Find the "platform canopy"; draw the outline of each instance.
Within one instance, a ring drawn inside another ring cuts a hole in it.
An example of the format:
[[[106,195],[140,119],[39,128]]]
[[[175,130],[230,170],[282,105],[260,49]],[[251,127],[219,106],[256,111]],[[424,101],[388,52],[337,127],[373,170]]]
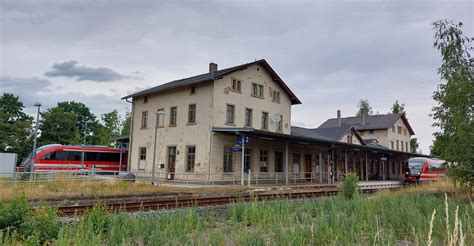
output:
[[[305,132],[293,132],[289,134],[278,133],[260,130],[252,128],[228,128],[225,127],[221,128],[212,128],[213,132],[257,137],[263,140],[274,141],[279,141],[306,144],[311,144],[325,146],[331,148],[335,147],[337,148],[350,149],[356,151],[364,150],[365,151],[369,151],[375,153],[385,153],[391,155],[414,157],[422,157],[433,158],[432,156],[414,153],[392,150],[379,145],[369,145],[371,144],[361,145],[341,142],[337,139],[333,139],[323,136],[315,134],[305,134]]]

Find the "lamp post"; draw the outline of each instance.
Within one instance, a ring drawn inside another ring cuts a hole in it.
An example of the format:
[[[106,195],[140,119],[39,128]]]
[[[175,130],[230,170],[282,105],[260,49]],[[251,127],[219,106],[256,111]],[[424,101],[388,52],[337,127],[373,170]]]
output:
[[[157,131],[159,120],[159,115],[163,116],[166,114],[162,111],[158,111],[154,114],[156,114],[156,120],[154,136],[154,147],[153,156],[152,173],[152,183],[154,186],[155,182],[155,165],[156,157],[157,139]]]
[[[82,169],[84,169],[85,150],[86,141],[87,133],[87,123],[91,123],[91,122],[86,120],[85,122],[84,120],[84,136],[82,148],[81,166]]]
[[[34,164],[35,156],[36,152],[37,138],[39,123],[39,118],[41,103],[39,102],[37,102],[33,105],[37,107],[38,107],[37,113],[35,130],[34,135],[34,143],[33,147],[31,163],[31,166],[30,181],[33,177],[34,168]]]

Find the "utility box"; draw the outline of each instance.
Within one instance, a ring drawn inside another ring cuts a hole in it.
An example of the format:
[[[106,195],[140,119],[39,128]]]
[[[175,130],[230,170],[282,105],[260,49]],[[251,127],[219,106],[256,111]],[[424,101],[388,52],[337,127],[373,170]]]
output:
[[[0,177],[13,177],[17,160],[17,154],[15,153],[0,153]]]

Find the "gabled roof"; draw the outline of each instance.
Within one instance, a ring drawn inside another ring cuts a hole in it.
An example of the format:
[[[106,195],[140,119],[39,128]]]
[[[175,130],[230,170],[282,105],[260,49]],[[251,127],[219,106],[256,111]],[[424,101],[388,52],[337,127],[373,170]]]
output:
[[[291,136],[299,137],[303,137],[310,138],[318,140],[333,142],[335,140],[334,139],[321,135],[315,132],[314,129],[302,128],[304,127],[291,126]]]
[[[408,121],[404,113],[399,114],[372,115],[366,116],[366,124],[362,126],[362,117],[360,116],[349,117],[341,118],[342,126],[353,126],[357,130],[368,130],[387,129],[393,126],[397,120],[401,118],[407,127],[411,135],[415,134]],[[331,118],[319,126],[318,128],[331,128],[338,127],[338,118]]]
[[[182,79],[176,80],[163,84],[141,91],[128,95],[122,98],[123,99],[131,98],[169,90],[182,87],[195,85],[219,79],[228,74],[238,71],[243,70],[252,65],[258,64],[265,68],[267,72],[271,75],[273,81],[280,85],[281,87],[288,95],[292,104],[301,104],[301,102],[266,61],[265,59],[261,59],[256,61],[248,63],[243,64],[236,66],[215,71],[195,76]]]
[[[362,144],[365,144],[364,140],[363,140],[357,132],[354,127],[350,126],[346,126],[329,128],[312,128],[312,129],[293,126],[292,125],[291,131],[291,135],[308,137],[324,139],[328,139],[332,141],[338,141],[342,139],[349,131],[352,131],[356,133],[356,136]]]

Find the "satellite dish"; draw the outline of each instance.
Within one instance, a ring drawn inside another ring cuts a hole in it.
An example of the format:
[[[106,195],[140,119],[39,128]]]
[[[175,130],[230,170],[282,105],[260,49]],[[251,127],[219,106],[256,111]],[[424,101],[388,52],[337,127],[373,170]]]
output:
[[[276,123],[280,122],[281,120],[281,115],[277,114],[274,114],[271,118],[272,121]]]

